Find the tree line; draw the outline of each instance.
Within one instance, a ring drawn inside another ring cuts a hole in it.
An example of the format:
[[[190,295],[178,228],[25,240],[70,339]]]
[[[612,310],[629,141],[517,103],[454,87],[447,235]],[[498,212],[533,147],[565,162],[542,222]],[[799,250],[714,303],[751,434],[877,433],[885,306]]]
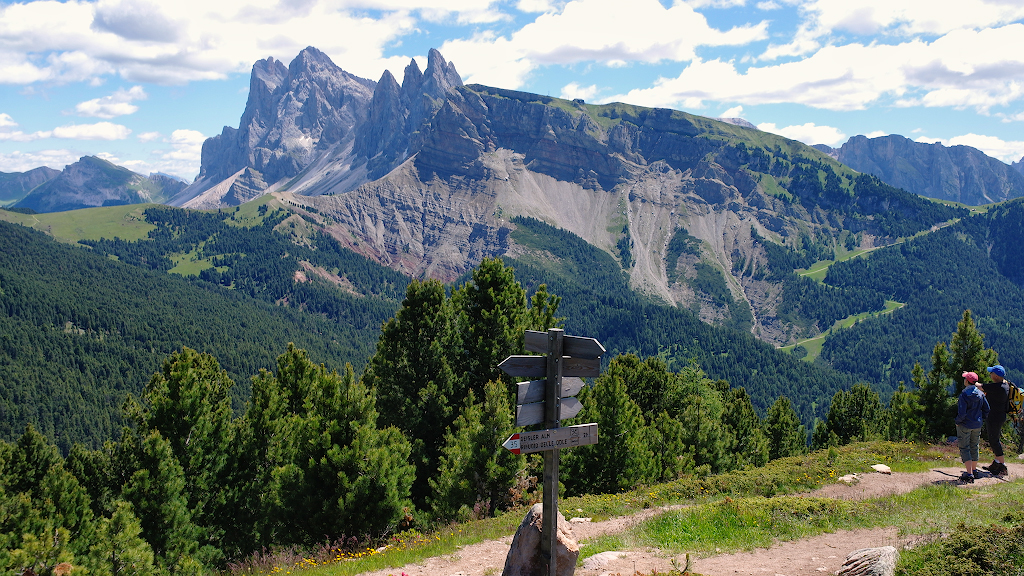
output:
[[[411,282],[399,312],[383,326],[377,348],[360,377],[350,365],[340,372],[315,363],[305,351],[290,345],[272,368],[252,377],[250,401],[239,415],[231,410],[231,390],[237,386],[213,355],[184,348],[166,357],[141,394],[122,403],[125,425],[119,438],[95,450],[76,443],[66,457],[31,425],[14,443],[0,443],[0,508],[10,512],[0,517],[0,567],[50,575],[60,562],[102,573],[120,573],[129,565],[138,574],[203,574],[266,547],[336,542],[350,536],[381,538],[401,530],[496,513],[537,499],[538,459],[518,456],[499,447],[514,430],[513,383],[496,368],[507,355],[523,352],[523,330],[558,326],[560,298],[540,286],[530,299],[509,266],[497,259],[483,261],[467,281],[450,292],[438,281]],[[585,418],[601,426],[602,443],[566,453],[564,481],[568,493],[611,491],[695,473],[709,473],[762,464],[769,459],[805,451],[807,435],[788,399],[780,398],[761,419],[744,389],[710,379],[694,364],[673,372],[662,359],[627,354],[614,358],[603,375],[581,394]]]

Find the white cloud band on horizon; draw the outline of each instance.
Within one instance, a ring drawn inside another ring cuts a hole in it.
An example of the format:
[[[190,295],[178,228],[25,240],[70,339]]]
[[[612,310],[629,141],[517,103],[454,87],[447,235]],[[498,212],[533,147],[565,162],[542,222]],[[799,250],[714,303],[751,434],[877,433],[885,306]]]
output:
[[[757,125],[759,130],[776,134],[811,145],[818,144],[824,144],[835,148],[847,140],[847,135],[837,128],[829,126],[819,126],[813,123],[806,123],[802,125],[792,125],[780,128],[773,123],[762,123]]]
[[[1024,140],[1018,141],[1007,141],[997,137],[969,133],[949,138],[939,138],[919,137],[915,141],[923,143],[939,143],[947,147],[960,145],[973,147],[992,157],[1007,163],[1021,161],[1024,157]]]

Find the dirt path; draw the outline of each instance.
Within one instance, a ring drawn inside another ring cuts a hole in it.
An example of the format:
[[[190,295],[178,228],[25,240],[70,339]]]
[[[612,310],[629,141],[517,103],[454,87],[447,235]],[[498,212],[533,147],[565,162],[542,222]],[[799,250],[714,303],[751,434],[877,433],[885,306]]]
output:
[[[891,545],[899,547],[908,543],[899,539],[895,528],[882,528],[835,532],[801,540],[778,543],[769,548],[729,554],[721,554],[693,561],[692,570],[710,576],[816,576],[834,574],[850,552],[861,548]],[[406,574],[410,576],[497,576],[501,573],[512,539],[512,534],[502,539],[483,542],[462,548],[452,555],[430,558],[421,564],[414,564],[395,569],[365,573],[364,576],[382,576]],[[837,484],[825,486],[806,495],[851,500],[858,500],[903,493],[928,484],[957,483],[961,468],[938,468],[923,473],[860,474],[855,485]],[[579,576],[604,576],[649,574],[654,570],[665,572],[671,569],[673,559],[682,564],[686,558],[661,553],[657,550],[631,550],[602,553],[588,558],[575,574]],[[657,507],[629,516],[613,518],[606,521],[573,523],[573,533],[578,542],[601,535],[620,532],[665,510]],[[972,489],[1024,477],[1024,464],[1010,463],[1006,481],[988,476],[962,488]]]

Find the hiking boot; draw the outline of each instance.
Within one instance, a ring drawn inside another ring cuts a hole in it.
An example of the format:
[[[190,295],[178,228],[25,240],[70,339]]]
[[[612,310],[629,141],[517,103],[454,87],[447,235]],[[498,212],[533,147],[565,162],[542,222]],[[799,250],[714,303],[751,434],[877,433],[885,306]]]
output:
[[[976,468],[973,472],[973,478],[976,479],[981,479],[983,476],[981,471],[977,469]]]
[[[1002,463],[995,462],[989,467],[989,471],[996,476],[1003,476],[1007,474],[1008,470],[1006,466]]]
[[[959,481],[965,484],[969,484],[974,482],[974,476],[966,471],[961,474]]]

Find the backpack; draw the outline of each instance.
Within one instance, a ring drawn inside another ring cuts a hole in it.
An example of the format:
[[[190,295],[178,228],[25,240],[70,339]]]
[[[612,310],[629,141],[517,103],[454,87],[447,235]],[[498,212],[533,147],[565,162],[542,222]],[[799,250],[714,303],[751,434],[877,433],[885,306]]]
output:
[[[1006,381],[1008,385],[1009,389],[1007,396],[1007,414],[1012,420],[1016,426],[1020,426],[1024,421],[1024,390],[1010,382]]]

